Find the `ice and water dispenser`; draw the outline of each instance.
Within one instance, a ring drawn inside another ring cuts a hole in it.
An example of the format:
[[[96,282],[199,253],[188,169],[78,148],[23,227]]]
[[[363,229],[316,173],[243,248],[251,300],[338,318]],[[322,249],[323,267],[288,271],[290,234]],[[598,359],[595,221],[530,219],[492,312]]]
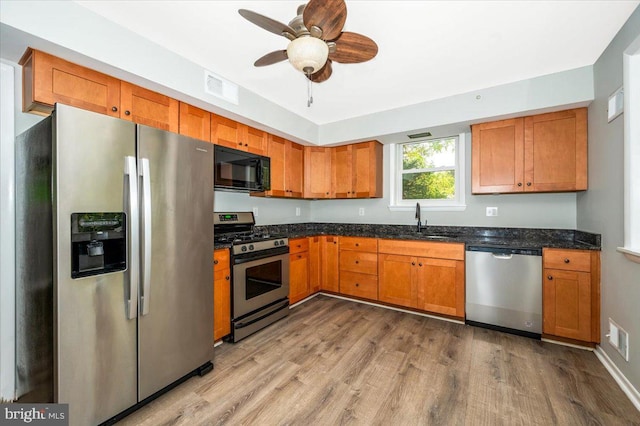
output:
[[[72,278],[77,278],[125,270],[127,266],[126,261],[127,244],[126,231],[126,215],[122,212],[110,213],[100,212],[98,213],[72,213],[71,218]]]

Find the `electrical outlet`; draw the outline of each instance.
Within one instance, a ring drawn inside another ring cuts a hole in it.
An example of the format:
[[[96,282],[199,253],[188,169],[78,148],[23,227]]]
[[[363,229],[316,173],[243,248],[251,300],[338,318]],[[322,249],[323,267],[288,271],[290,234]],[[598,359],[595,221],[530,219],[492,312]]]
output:
[[[628,333],[610,318],[609,319],[609,332],[607,335],[609,344],[613,346],[623,357],[627,361],[629,360],[629,356],[628,351],[629,344],[628,337],[629,339]]]
[[[364,216],[365,214],[365,208],[361,207],[359,209],[359,216]]]
[[[498,207],[486,207],[486,216],[490,217],[491,216],[498,216]]]
[[[301,209],[300,207],[296,207],[295,211],[295,215],[298,216],[302,215],[301,214]]]
[[[258,217],[259,216],[258,207],[253,207],[253,213],[254,217]]]

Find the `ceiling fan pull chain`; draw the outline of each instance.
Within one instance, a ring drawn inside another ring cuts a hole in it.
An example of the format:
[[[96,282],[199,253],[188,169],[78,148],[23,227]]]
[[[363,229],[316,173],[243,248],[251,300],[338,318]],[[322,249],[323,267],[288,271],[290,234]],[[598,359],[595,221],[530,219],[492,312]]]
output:
[[[312,89],[312,81],[308,78],[307,77],[308,89],[308,99],[307,106],[310,107],[313,102]]]

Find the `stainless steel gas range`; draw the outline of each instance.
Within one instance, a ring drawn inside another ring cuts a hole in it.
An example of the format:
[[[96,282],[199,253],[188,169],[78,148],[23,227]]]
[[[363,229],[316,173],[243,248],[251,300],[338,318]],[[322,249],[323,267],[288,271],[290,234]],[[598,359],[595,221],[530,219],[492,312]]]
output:
[[[214,217],[215,242],[219,244],[230,244],[232,276],[231,307],[231,334],[228,341],[236,342],[288,315],[289,311],[289,252],[288,237],[264,234],[254,232],[255,219],[252,212],[215,212]]]

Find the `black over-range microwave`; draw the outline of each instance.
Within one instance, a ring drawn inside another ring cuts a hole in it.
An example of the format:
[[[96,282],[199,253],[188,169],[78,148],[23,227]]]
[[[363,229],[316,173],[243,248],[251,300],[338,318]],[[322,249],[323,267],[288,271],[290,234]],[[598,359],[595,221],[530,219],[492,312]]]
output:
[[[270,158],[263,156],[217,145],[215,145],[215,150],[214,159],[215,163],[214,176],[214,185],[216,189],[220,189],[234,191],[265,191],[270,189]]]

